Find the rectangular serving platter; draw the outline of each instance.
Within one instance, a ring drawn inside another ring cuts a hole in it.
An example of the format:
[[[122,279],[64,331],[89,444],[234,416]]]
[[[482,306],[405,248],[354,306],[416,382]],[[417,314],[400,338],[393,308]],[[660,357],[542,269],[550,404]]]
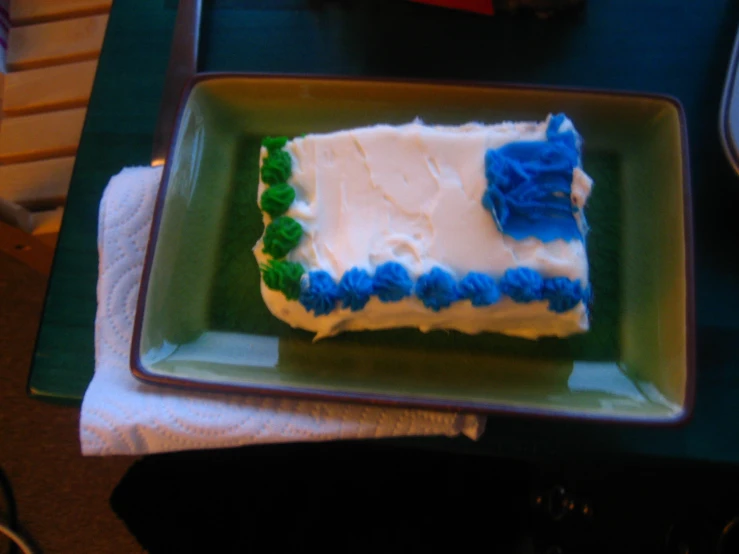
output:
[[[690,184],[685,123],[681,105],[671,97],[617,92],[467,84],[225,74],[198,74],[185,89],[157,202],[139,295],[131,354],[132,374],[145,381],[200,389],[386,404],[397,406],[653,424],[674,424],[686,421],[692,412],[695,378]],[[540,120],[557,111],[568,114],[584,138],[583,166],[596,182],[586,211],[591,228],[587,243],[594,297],[590,332],[566,339],[525,340],[493,334],[467,335],[437,330],[426,334],[413,329],[350,333],[312,343],[312,334],[290,327],[270,314],[261,297],[259,270],[251,250],[264,229],[257,200],[259,147],[262,137],[332,131],[377,123],[404,124],[418,117],[430,124],[494,123],[513,120]]]

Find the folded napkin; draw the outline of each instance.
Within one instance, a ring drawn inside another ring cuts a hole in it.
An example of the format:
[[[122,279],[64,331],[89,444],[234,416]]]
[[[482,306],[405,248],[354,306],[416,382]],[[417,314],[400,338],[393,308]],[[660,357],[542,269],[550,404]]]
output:
[[[99,276],[97,291],[98,304],[95,331],[95,374],[84,396],[80,420],[80,438],[83,455],[141,454],[182,450],[240,446],[248,444],[427,435],[455,436],[461,434],[477,440],[484,430],[485,418],[481,416],[442,412],[233,394],[192,392],[141,383],[129,373],[129,352],[136,301],[158,184],[162,174],[161,168],[126,168],[111,179],[101,201],[98,226]]]

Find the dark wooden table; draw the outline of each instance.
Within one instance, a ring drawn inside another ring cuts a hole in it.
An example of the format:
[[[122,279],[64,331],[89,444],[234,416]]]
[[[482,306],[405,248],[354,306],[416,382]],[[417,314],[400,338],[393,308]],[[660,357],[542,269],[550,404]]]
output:
[[[685,106],[688,122],[694,198],[697,301],[698,394],[694,420],[682,429],[653,429],[491,418],[482,441],[431,439],[406,441],[423,447],[527,457],[656,458],[689,461],[739,462],[739,219],[739,182],[722,154],[717,129],[720,95],[739,18],[739,3],[729,0],[678,1],[672,0],[590,0],[584,15],[544,21],[533,18],[498,16],[489,18],[422,6],[399,0],[332,1],[304,0],[217,0],[205,3],[200,69],[204,71],[234,70],[241,71],[457,79],[578,86],[659,92],[676,96]],[[113,6],[70,191],[29,382],[30,395],[77,404],[93,373],[97,267],[96,234],[98,203],[107,180],[125,166],[148,164],[175,14],[176,0],[116,0]]]

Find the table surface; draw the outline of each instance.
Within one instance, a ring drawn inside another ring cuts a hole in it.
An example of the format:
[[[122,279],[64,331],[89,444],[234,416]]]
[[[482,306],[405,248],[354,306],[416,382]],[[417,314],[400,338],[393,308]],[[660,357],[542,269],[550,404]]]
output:
[[[405,441],[426,448],[523,457],[655,458],[688,461],[739,462],[739,415],[733,411],[739,396],[739,255],[734,242],[739,235],[739,218],[732,213],[739,200],[739,182],[722,153],[717,126],[720,97],[739,18],[739,4],[731,0],[705,0],[699,3],[664,0],[590,0],[584,15],[544,20],[519,16],[484,17],[393,0],[271,0],[215,0],[204,4],[199,70],[455,79],[604,88],[668,93],[678,98],[685,108],[689,134],[695,227],[698,389],[694,419],[684,428],[670,429],[605,426],[491,417],[484,437],[477,444],[465,439],[416,439]],[[96,238],[98,201],[109,178],[125,166],[148,165],[175,15],[176,0],[116,0],[112,9],[69,194],[29,381],[29,394],[58,402],[78,403],[93,373],[97,264]]]

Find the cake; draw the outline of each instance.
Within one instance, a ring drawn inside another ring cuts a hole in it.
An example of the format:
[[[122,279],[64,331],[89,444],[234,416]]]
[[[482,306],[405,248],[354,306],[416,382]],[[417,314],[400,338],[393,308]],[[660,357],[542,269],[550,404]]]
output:
[[[567,116],[558,114],[537,122],[471,123],[458,126],[427,125],[418,120],[398,126],[384,124],[294,138],[264,138],[260,152],[258,198],[265,229],[253,250],[261,271],[261,294],[271,314],[292,326],[314,332],[316,340],[343,332],[410,327],[424,332],[440,329],[470,333],[493,332],[533,339],[544,336],[563,337],[589,330],[590,288],[586,247],[587,224],[584,209],[594,183],[581,166],[581,138]]]

